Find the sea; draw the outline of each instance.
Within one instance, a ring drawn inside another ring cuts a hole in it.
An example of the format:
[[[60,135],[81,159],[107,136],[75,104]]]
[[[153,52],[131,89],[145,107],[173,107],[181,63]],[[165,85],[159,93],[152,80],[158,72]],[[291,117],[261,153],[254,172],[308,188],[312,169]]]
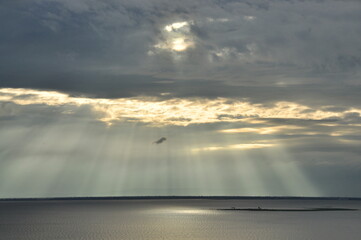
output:
[[[50,200],[12,200],[0,201],[0,240],[7,240],[92,240],[146,239],[153,240],[167,239],[172,240],[184,239],[211,240],[256,240],[263,239],[286,240],[331,239],[354,240],[361,239],[361,200],[349,199],[74,199],[52,199]]]

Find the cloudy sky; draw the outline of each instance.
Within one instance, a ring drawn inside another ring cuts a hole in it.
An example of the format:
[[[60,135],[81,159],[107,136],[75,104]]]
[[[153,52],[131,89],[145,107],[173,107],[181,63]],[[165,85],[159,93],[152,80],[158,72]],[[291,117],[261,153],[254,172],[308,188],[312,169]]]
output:
[[[271,0],[179,0],[2,0],[0,7],[0,198],[23,197],[166,195],[235,195],[258,196],[338,196],[361,197],[361,3],[357,0]],[[163,137],[167,138],[157,145],[153,143]]]

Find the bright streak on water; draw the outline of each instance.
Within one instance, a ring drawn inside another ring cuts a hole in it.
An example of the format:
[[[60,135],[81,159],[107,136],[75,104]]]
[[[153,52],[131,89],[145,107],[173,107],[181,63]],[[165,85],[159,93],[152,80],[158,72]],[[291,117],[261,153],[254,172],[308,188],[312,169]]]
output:
[[[182,214],[188,215],[215,214],[217,213],[217,211],[208,209],[191,208],[173,207],[165,207],[163,208],[159,208],[153,209],[146,211],[147,213],[156,214],[179,214],[184,215]]]

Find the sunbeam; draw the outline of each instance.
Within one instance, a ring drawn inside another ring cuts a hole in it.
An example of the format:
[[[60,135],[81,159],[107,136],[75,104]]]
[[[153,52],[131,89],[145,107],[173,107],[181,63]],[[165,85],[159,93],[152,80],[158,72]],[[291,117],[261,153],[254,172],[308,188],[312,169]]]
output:
[[[66,195],[116,196],[147,195],[246,195],[258,196],[277,195],[322,196],[326,194],[307,177],[294,149],[312,147],[304,144],[313,139],[326,138],[336,146],[344,145],[353,146],[359,142],[355,130],[360,126],[349,120],[350,116],[358,113],[359,109],[346,109],[341,112],[326,111],[324,106],[309,112],[309,107],[296,104],[277,103],[273,105],[264,106],[234,99],[152,99],[146,98],[128,99],[99,99],[83,97],[75,97],[57,92],[23,89],[0,89],[1,100],[13,104],[17,107],[17,112],[11,110],[8,114],[22,114],[36,120],[39,124],[25,126],[20,122],[15,122],[16,126],[0,130],[7,141],[0,144],[8,150],[1,153],[7,166],[1,177],[3,193],[11,196],[19,191],[29,194],[22,186],[29,181],[34,185],[29,190],[32,196],[56,196],[60,193]],[[38,115],[31,115],[23,110],[28,107],[34,108]],[[49,112],[56,115],[50,117]]]

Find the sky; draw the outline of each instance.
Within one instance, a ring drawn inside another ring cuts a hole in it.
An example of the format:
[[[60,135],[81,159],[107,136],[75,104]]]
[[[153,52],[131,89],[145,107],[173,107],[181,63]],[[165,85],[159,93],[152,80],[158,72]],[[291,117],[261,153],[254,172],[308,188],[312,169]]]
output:
[[[0,198],[96,196],[222,196],[262,196],[361,197],[361,3],[357,0],[236,0],[17,0],[1,0],[0,8]]]

